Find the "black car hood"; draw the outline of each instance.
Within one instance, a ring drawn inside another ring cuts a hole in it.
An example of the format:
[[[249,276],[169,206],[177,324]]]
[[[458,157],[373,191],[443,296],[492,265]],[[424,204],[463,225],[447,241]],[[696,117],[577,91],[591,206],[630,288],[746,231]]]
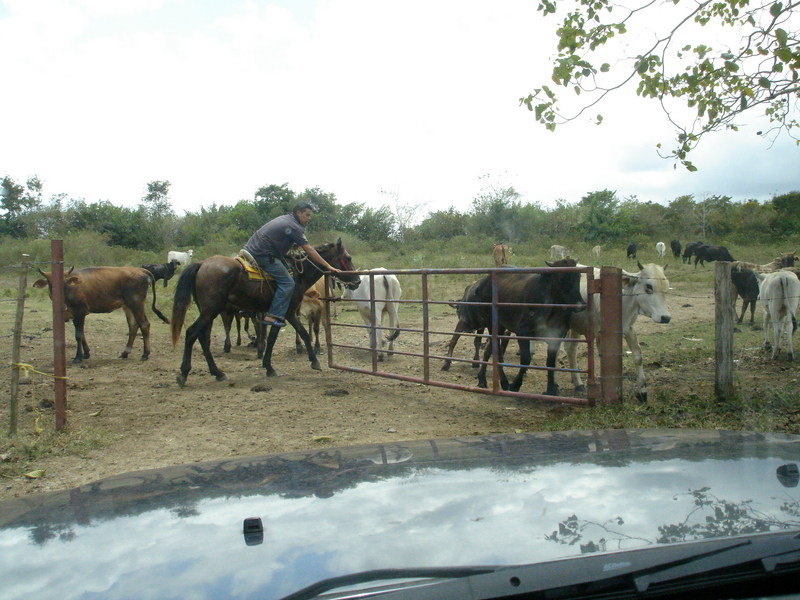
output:
[[[127,474],[66,491],[0,503],[0,592],[2,598],[279,598],[322,579],[373,569],[417,567],[526,564],[580,555],[771,531],[800,529],[800,496],[797,489],[800,436],[718,431],[648,430],[611,430],[594,432],[557,432],[419,441],[325,449],[203,463]],[[245,518],[260,517],[264,533],[242,531]]]

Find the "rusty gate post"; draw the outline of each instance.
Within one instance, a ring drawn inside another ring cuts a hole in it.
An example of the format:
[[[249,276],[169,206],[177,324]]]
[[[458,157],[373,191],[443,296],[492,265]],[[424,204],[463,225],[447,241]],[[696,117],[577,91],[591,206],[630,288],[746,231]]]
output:
[[[66,390],[66,356],[65,352],[64,289],[64,281],[63,240],[51,240],[51,288],[53,323],[53,336],[55,425],[56,431],[62,431],[66,422],[66,409],[67,405]]]
[[[608,403],[617,403],[621,401],[622,395],[622,307],[621,294],[622,272],[620,268],[614,267],[601,267],[600,278],[600,292],[601,296],[600,307],[600,339],[598,345],[600,356],[600,373],[602,401]]]

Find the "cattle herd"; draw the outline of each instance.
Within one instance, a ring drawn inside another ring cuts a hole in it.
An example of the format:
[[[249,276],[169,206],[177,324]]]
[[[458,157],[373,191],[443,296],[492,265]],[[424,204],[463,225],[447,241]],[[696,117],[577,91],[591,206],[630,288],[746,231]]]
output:
[[[586,393],[577,365],[577,342],[568,341],[588,335],[589,322],[586,306],[588,298],[587,275],[576,268],[591,268],[572,259],[566,246],[552,245],[547,268],[533,274],[507,269],[511,249],[505,244],[494,244],[492,254],[497,270],[466,286],[462,298],[451,303],[459,317],[440,369],[449,370],[457,341],[462,334],[482,334],[493,327],[492,298],[501,305],[496,309],[498,333],[503,336],[499,351],[501,360],[513,333],[519,346],[521,371],[510,384],[500,368],[502,388],[519,391],[532,354],[529,337],[546,339],[547,390],[544,395],[559,396],[559,389],[553,376],[556,357],[563,340],[576,393]],[[120,357],[128,357],[139,329],[144,341],[143,361],[150,355],[150,325],[144,310],[148,287],[153,291],[152,311],[165,322],[170,322],[156,307],[156,281],[163,280],[165,285],[183,265],[173,310],[173,343],[182,326],[187,301],[200,302],[194,280],[206,261],[192,264],[193,250],[169,252],[166,263],[134,267],[100,267],[69,271],[64,278],[65,319],[73,319],[77,349],[73,363],[90,358],[84,327],[86,315],[124,309],[128,325],[128,341]],[[727,248],[694,241],[682,246],[677,239],[668,244],[674,258],[696,267],[712,261],[731,261],[732,284],[743,305],[737,322],[741,323],[749,306],[751,326],[757,300],[763,302],[764,345],[776,359],[785,337],[787,359],[793,360],[792,339],[800,297],[800,269],[795,268],[796,252],[784,253],[765,265],[734,260]],[[672,320],[667,304],[669,282],[664,267],[652,263],[644,265],[637,261],[637,270],[622,272],[622,331],[636,367],[636,397],[646,402],[647,392],[641,349],[633,326],[640,315],[662,325]],[[370,333],[370,347],[377,351],[379,360],[392,353],[401,330],[399,312],[402,290],[397,276],[380,267],[354,281],[353,276],[342,277],[348,288],[340,296],[353,302]],[[295,326],[297,353],[307,350],[313,366],[320,349],[319,329],[324,313],[324,298],[335,298],[334,290],[326,290],[321,271],[300,275],[289,323]],[[269,303],[257,300],[267,284],[248,281],[242,264],[242,279],[208,318],[222,317],[226,333],[225,352],[230,350],[230,327],[235,316],[241,344],[240,318],[252,318],[260,355],[264,352],[265,333],[257,314]],[[478,386],[486,387],[486,369],[492,349],[489,343],[480,361],[481,337],[474,335],[472,366],[477,368]],[[600,330],[600,295],[595,293],[592,305],[595,334]],[[40,271],[43,277],[33,286],[52,290],[52,274]],[[208,332],[198,335],[211,367]],[[201,298],[218,296],[220,283],[200,292]],[[350,259],[340,240],[334,249],[342,261]],[[178,382],[184,386],[189,367],[185,356]],[[659,241],[655,246],[656,257],[665,258],[667,245]],[[626,258],[636,261],[637,245],[627,244]],[[599,244],[590,250],[591,258],[598,262],[603,248]],[[225,257],[211,257],[228,261],[239,269],[240,263]],[[270,334],[270,351],[278,329]],[[245,288],[250,299],[243,301]],[[179,295],[184,305],[178,309]]]

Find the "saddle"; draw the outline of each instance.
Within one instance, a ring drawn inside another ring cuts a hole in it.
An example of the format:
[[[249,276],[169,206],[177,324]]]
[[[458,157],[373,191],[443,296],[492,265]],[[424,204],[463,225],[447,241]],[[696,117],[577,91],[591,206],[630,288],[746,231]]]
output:
[[[253,256],[245,249],[241,249],[235,258],[243,267],[250,281],[264,281],[269,282],[273,281],[273,277],[261,268]],[[289,268],[290,275],[294,276],[293,269]]]

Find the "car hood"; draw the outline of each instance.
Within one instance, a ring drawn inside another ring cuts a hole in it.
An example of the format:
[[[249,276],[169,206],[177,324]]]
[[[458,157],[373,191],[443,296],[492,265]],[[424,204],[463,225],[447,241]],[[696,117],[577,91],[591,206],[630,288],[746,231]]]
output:
[[[117,476],[70,490],[0,503],[0,578],[3,598],[279,598],[322,579],[373,569],[416,567],[528,564],[567,557],[779,530],[800,529],[800,496],[797,489],[800,436],[720,431],[647,430],[607,430],[498,435],[322,449],[186,465]],[[260,518],[264,532],[243,530],[247,518]]]

